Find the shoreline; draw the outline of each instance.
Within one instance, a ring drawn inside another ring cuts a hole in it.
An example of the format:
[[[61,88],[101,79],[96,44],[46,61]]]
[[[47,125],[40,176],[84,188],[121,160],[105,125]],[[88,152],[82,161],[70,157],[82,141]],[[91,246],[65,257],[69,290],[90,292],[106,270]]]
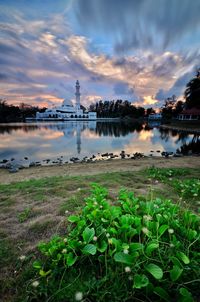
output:
[[[13,182],[18,182],[57,176],[70,176],[68,177],[84,176],[99,175],[97,174],[116,172],[132,172],[141,170],[152,166],[156,167],[169,168],[195,168],[200,169],[200,163],[199,156],[193,156],[171,157],[167,158],[159,157],[147,157],[135,159],[121,159],[113,160],[99,161],[87,163],[79,163],[47,166],[39,166],[26,168],[22,169],[17,173],[11,173],[6,169],[0,169],[0,184],[9,184]]]
[[[196,127],[197,125],[196,126],[195,124],[195,128],[188,128],[187,126],[187,129],[185,124],[184,127],[182,125],[178,126],[180,125],[176,126],[178,125],[167,125],[163,124],[165,125],[160,125],[160,127],[158,128],[166,130],[171,130],[180,131],[192,134],[200,134],[200,126],[198,127]]]

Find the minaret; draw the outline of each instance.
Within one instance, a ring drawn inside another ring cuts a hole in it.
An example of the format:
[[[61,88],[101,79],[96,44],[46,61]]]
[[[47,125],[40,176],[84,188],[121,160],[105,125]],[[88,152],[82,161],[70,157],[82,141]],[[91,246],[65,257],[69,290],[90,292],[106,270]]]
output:
[[[80,87],[78,79],[76,82],[76,87],[75,85],[76,89],[76,94],[75,92],[76,100],[76,109],[79,110],[80,110]]]

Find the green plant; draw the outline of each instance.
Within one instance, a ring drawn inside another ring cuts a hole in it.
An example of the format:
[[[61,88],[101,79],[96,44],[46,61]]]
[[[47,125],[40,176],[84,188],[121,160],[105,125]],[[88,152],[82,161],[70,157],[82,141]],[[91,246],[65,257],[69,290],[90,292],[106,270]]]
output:
[[[174,188],[178,191],[182,198],[186,199],[189,198],[199,199],[200,197],[200,180],[198,179],[187,179],[182,181],[176,180],[174,180],[173,183]]]
[[[106,189],[94,184],[91,196],[86,199],[86,204],[81,213],[67,217],[70,224],[68,232],[64,237],[54,236],[50,242],[38,244],[41,255],[33,264],[36,271],[36,277],[28,282],[27,301],[72,301],[76,300],[91,301],[176,301],[189,302],[198,297],[199,291],[198,283],[199,279],[199,263],[200,259],[199,248],[199,217],[191,212],[186,210],[168,200],[157,199],[153,200],[145,200],[145,198],[137,198],[131,193],[121,190],[119,196],[114,205],[108,202]]]
[[[20,223],[22,223],[28,220],[28,219],[31,215],[31,208],[27,207],[29,208],[25,208],[22,212],[18,214],[18,219]]]
[[[160,168],[152,167],[147,170],[148,176],[154,179],[161,180],[161,181],[165,181],[172,178],[173,177],[184,176],[189,174],[189,170],[188,169],[178,168]]]

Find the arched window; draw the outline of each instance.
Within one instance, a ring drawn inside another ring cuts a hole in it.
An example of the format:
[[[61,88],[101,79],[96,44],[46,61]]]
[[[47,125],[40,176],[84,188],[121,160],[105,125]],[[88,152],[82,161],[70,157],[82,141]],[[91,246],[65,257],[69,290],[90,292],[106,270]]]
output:
[[[83,115],[83,118],[85,118],[85,115]]]
[[[77,118],[77,115],[75,115],[75,118]]]
[[[71,119],[72,118],[75,116],[71,115]]]
[[[79,115],[79,118],[81,118],[81,115]]]

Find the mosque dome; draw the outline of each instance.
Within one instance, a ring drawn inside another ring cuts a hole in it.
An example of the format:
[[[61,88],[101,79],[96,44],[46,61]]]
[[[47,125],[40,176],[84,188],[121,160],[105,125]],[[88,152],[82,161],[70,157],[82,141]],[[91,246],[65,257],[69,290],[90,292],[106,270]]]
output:
[[[73,104],[71,100],[65,99],[62,104],[63,107],[73,107]]]

